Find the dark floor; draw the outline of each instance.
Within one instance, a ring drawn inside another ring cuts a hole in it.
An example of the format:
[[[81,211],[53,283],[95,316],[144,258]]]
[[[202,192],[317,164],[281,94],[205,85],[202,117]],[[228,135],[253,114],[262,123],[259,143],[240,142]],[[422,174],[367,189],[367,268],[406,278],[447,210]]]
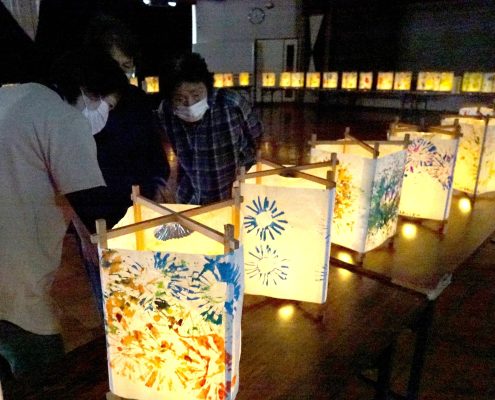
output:
[[[453,281],[438,299],[421,383],[420,400],[495,400],[495,244],[488,239],[453,275]],[[345,127],[350,126],[353,133],[360,138],[385,138],[387,126],[398,114],[397,110],[369,110],[351,111],[343,108],[325,110],[314,107],[301,108],[287,104],[275,106],[266,106],[260,109],[266,132],[262,145],[263,156],[285,163],[297,163],[303,161],[304,157],[302,150],[313,132],[321,139],[342,138]],[[86,393],[84,399],[103,400],[100,395],[106,390],[106,365],[99,357],[104,346],[104,339],[100,338],[82,348],[85,362],[80,364],[76,370],[71,371],[71,377],[51,376],[48,389],[42,394],[43,388],[17,398],[25,400],[46,399],[83,399],[77,396],[78,388]],[[399,338],[392,377],[393,389],[399,393],[404,393],[406,389],[409,364],[414,337],[413,333],[405,331]],[[356,375],[339,395],[339,400],[370,400],[374,397],[372,388]],[[429,124],[439,123],[439,115],[432,113],[415,114],[411,112],[402,119],[417,124],[424,116]],[[373,375],[373,371],[365,371],[365,375]],[[67,388],[67,382],[71,384],[71,388]],[[25,386],[25,382],[18,384]]]

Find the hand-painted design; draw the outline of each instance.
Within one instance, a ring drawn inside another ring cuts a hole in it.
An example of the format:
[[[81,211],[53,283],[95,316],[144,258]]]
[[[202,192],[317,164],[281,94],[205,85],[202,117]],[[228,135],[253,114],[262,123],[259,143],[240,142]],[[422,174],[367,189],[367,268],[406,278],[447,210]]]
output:
[[[206,261],[199,273],[194,273],[187,263],[165,253],[154,253],[148,265],[142,265],[115,251],[105,250],[102,255],[102,272],[105,276],[104,290],[107,337],[110,359],[110,366],[113,372],[133,382],[140,382],[146,387],[159,391],[181,389],[195,396],[190,398],[219,400],[229,398],[231,386],[235,384],[237,377],[232,372],[232,355],[225,352],[224,339],[216,332],[225,317],[235,311],[232,303],[224,308],[220,298],[222,294],[226,296],[228,283],[233,285],[234,298],[238,299],[242,295],[239,266],[226,263],[224,256],[206,257]],[[232,378],[225,383],[226,372]]]
[[[470,181],[475,182],[478,173],[479,161],[481,150],[481,141],[482,139],[473,126],[468,124],[461,124],[461,130],[463,135],[459,145],[458,158],[461,163],[466,164],[468,172],[470,176]]]
[[[249,253],[251,261],[245,261],[245,267],[246,277],[249,279],[254,279],[256,278],[262,281],[265,286],[276,285],[281,281],[287,279],[289,267],[286,263],[287,260],[280,257],[276,250],[272,249],[269,245],[265,245],[261,244],[260,246],[256,246],[254,251],[250,251]]]
[[[335,199],[333,219],[333,223],[336,229],[348,229],[352,231],[355,223],[355,219],[348,217],[354,213],[354,206],[357,195],[358,188],[356,188],[352,181],[353,178],[351,173],[349,173],[348,166],[344,163],[342,163],[337,170],[337,182],[338,182],[336,190]]]
[[[394,223],[398,217],[400,197],[400,191],[402,183],[404,165],[403,160],[396,160],[390,165],[384,169],[375,177],[373,185],[369,217],[368,222],[368,235],[367,242],[372,244],[375,236],[380,236],[389,237],[395,227]]]
[[[288,223],[288,221],[280,218],[285,215],[285,211],[279,211],[275,200],[271,202],[266,196],[262,202],[261,197],[258,196],[257,200],[253,200],[251,205],[245,206],[255,214],[253,215],[244,216],[244,226],[247,230],[247,234],[253,231],[259,236],[261,240],[266,241],[268,234],[273,241],[275,238],[274,233],[280,235],[286,229],[283,225]]]

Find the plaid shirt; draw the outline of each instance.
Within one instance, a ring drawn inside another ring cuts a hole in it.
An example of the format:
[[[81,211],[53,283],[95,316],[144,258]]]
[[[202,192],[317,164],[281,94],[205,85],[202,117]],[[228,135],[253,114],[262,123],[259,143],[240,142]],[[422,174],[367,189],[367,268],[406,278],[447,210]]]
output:
[[[206,204],[230,198],[232,185],[241,166],[248,168],[255,163],[256,155],[256,141],[262,136],[262,125],[247,100],[234,91],[221,89],[212,93],[208,100],[209,108],[201,120],[196,124],[188,124],[174,115],[171,105],[165,101],[161,104],[159,112],[161,123],[167,134],[178,160],[179,166],[177,194],[178,203]]]

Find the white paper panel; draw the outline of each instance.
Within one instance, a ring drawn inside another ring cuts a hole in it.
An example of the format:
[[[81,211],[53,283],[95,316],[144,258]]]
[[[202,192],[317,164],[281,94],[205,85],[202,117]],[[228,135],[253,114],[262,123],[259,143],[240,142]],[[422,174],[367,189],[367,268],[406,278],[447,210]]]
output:
[[[490,118],[488,122],[485,138],[485,144],[482,157],[477,192],[480,194],[488,192],[495,191],[495,119]]]

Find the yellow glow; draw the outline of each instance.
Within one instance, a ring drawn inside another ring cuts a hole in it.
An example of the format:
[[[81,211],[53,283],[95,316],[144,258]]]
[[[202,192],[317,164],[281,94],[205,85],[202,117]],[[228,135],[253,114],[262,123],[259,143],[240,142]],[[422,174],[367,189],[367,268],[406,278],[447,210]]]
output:
[[[378,75],[377,86],[377,90],[392,90],[393,86],[394,74],[393,72],[379,72]]]
[[[320,86],[320,73],[318,72],[308,72],[306,75],[306,87],[311,88],[319,88]]]
[[[471,201],[469,198],[465,197],[464,197],[459,200],[458,206],[461,213],[466,214],[470,213],[472,209]]]
[[[450,92],[453,90],[454,84],[454,72],[442,72],[440,76],[440,82],[439,86],[438,91],[446,91]]]
[[[145,92],[150,93],[158,93],[159,91],[159,78],[156,76],[152,76],[150,77],[146,77],[144,83],[145,88]]]
[[[344,281],[346,281],[351,277],[352,273],[349,271],[345,269],[341,268],[339,268],[338,271],[339,278]]]
[[[411,86],[412,74],[412,72],[395,72],[394,79],[394,90],[410,90]]]
[[[324,72],[323,75],[323,88],[328,89],[336,89],[338,86],[338,73],[336,72]]]
[[[265,87],[275,87],[276,77],[275,73],[271,72],[263,72],[262,75],[262,86]]]
[[[214,87],[217,88],[222,88],[224,85],[223,80],[223,76],[225,76],[221,73],[215,73],[214,76]]]
[[[342,83],[341,85],[342,89],[347,89],[349,90],[358,88],[357,87],[357,72],[343,72],[342,77]]]
[[[291,72],[282,72],[280,76],[280,87],[286,88],[291,86]]]
[[[426,90],[426,72],[419,72],[418,75],[417,80],[417,84],[416,89],[419,90]]]
[[[231,73],[224,73],[223,76],[223,83],[224,87],[232,87],[234,83],[233,74]]]
[[[369,90],[372,88],[373,80],[373,73],[371,72],[360,72],[359,77],[359,89],[362,90]]]
[[[239,85],[242,86],[248,86],[250,83],[250,76],[249,72],[240,72],[239,75]]]
[[[285,305],[279,308],[278,313],[279,318],[284,321],[288,321],[288,320],[292,319],[295,309],[294,311],[294,306],[291,304],[287,305]]]
[[[417,232],[417,227],[415,224],[409,223],[405,223],[402,227],[402,234],[404,238],[408,239],[412,239],[416,238]]]
[[[462,89],[460,89],[464,92],[480,92],[482,88],[483,74],[484,73],[478,72],[465,72],[463,76],[462,83]]]
[[[304,73],[302,72],[292,72],[291,75],[291,86],[294,88],[300,88],[304,87]]]
[[[132,77],[129,79],[129,83],[134,86],[138,87],[139,86],[138,83],[138,78],[136,77]]]
[[[348,252],[343,251],[339,251],[336,256],[337,259],[346,263],[351,264],[353,263],[353,259],[352,255]]]
[[[487,93],[491,93],[495,92],[495,73],[491,72],[489,73],[484,73],[483,76],[482,92]]]

